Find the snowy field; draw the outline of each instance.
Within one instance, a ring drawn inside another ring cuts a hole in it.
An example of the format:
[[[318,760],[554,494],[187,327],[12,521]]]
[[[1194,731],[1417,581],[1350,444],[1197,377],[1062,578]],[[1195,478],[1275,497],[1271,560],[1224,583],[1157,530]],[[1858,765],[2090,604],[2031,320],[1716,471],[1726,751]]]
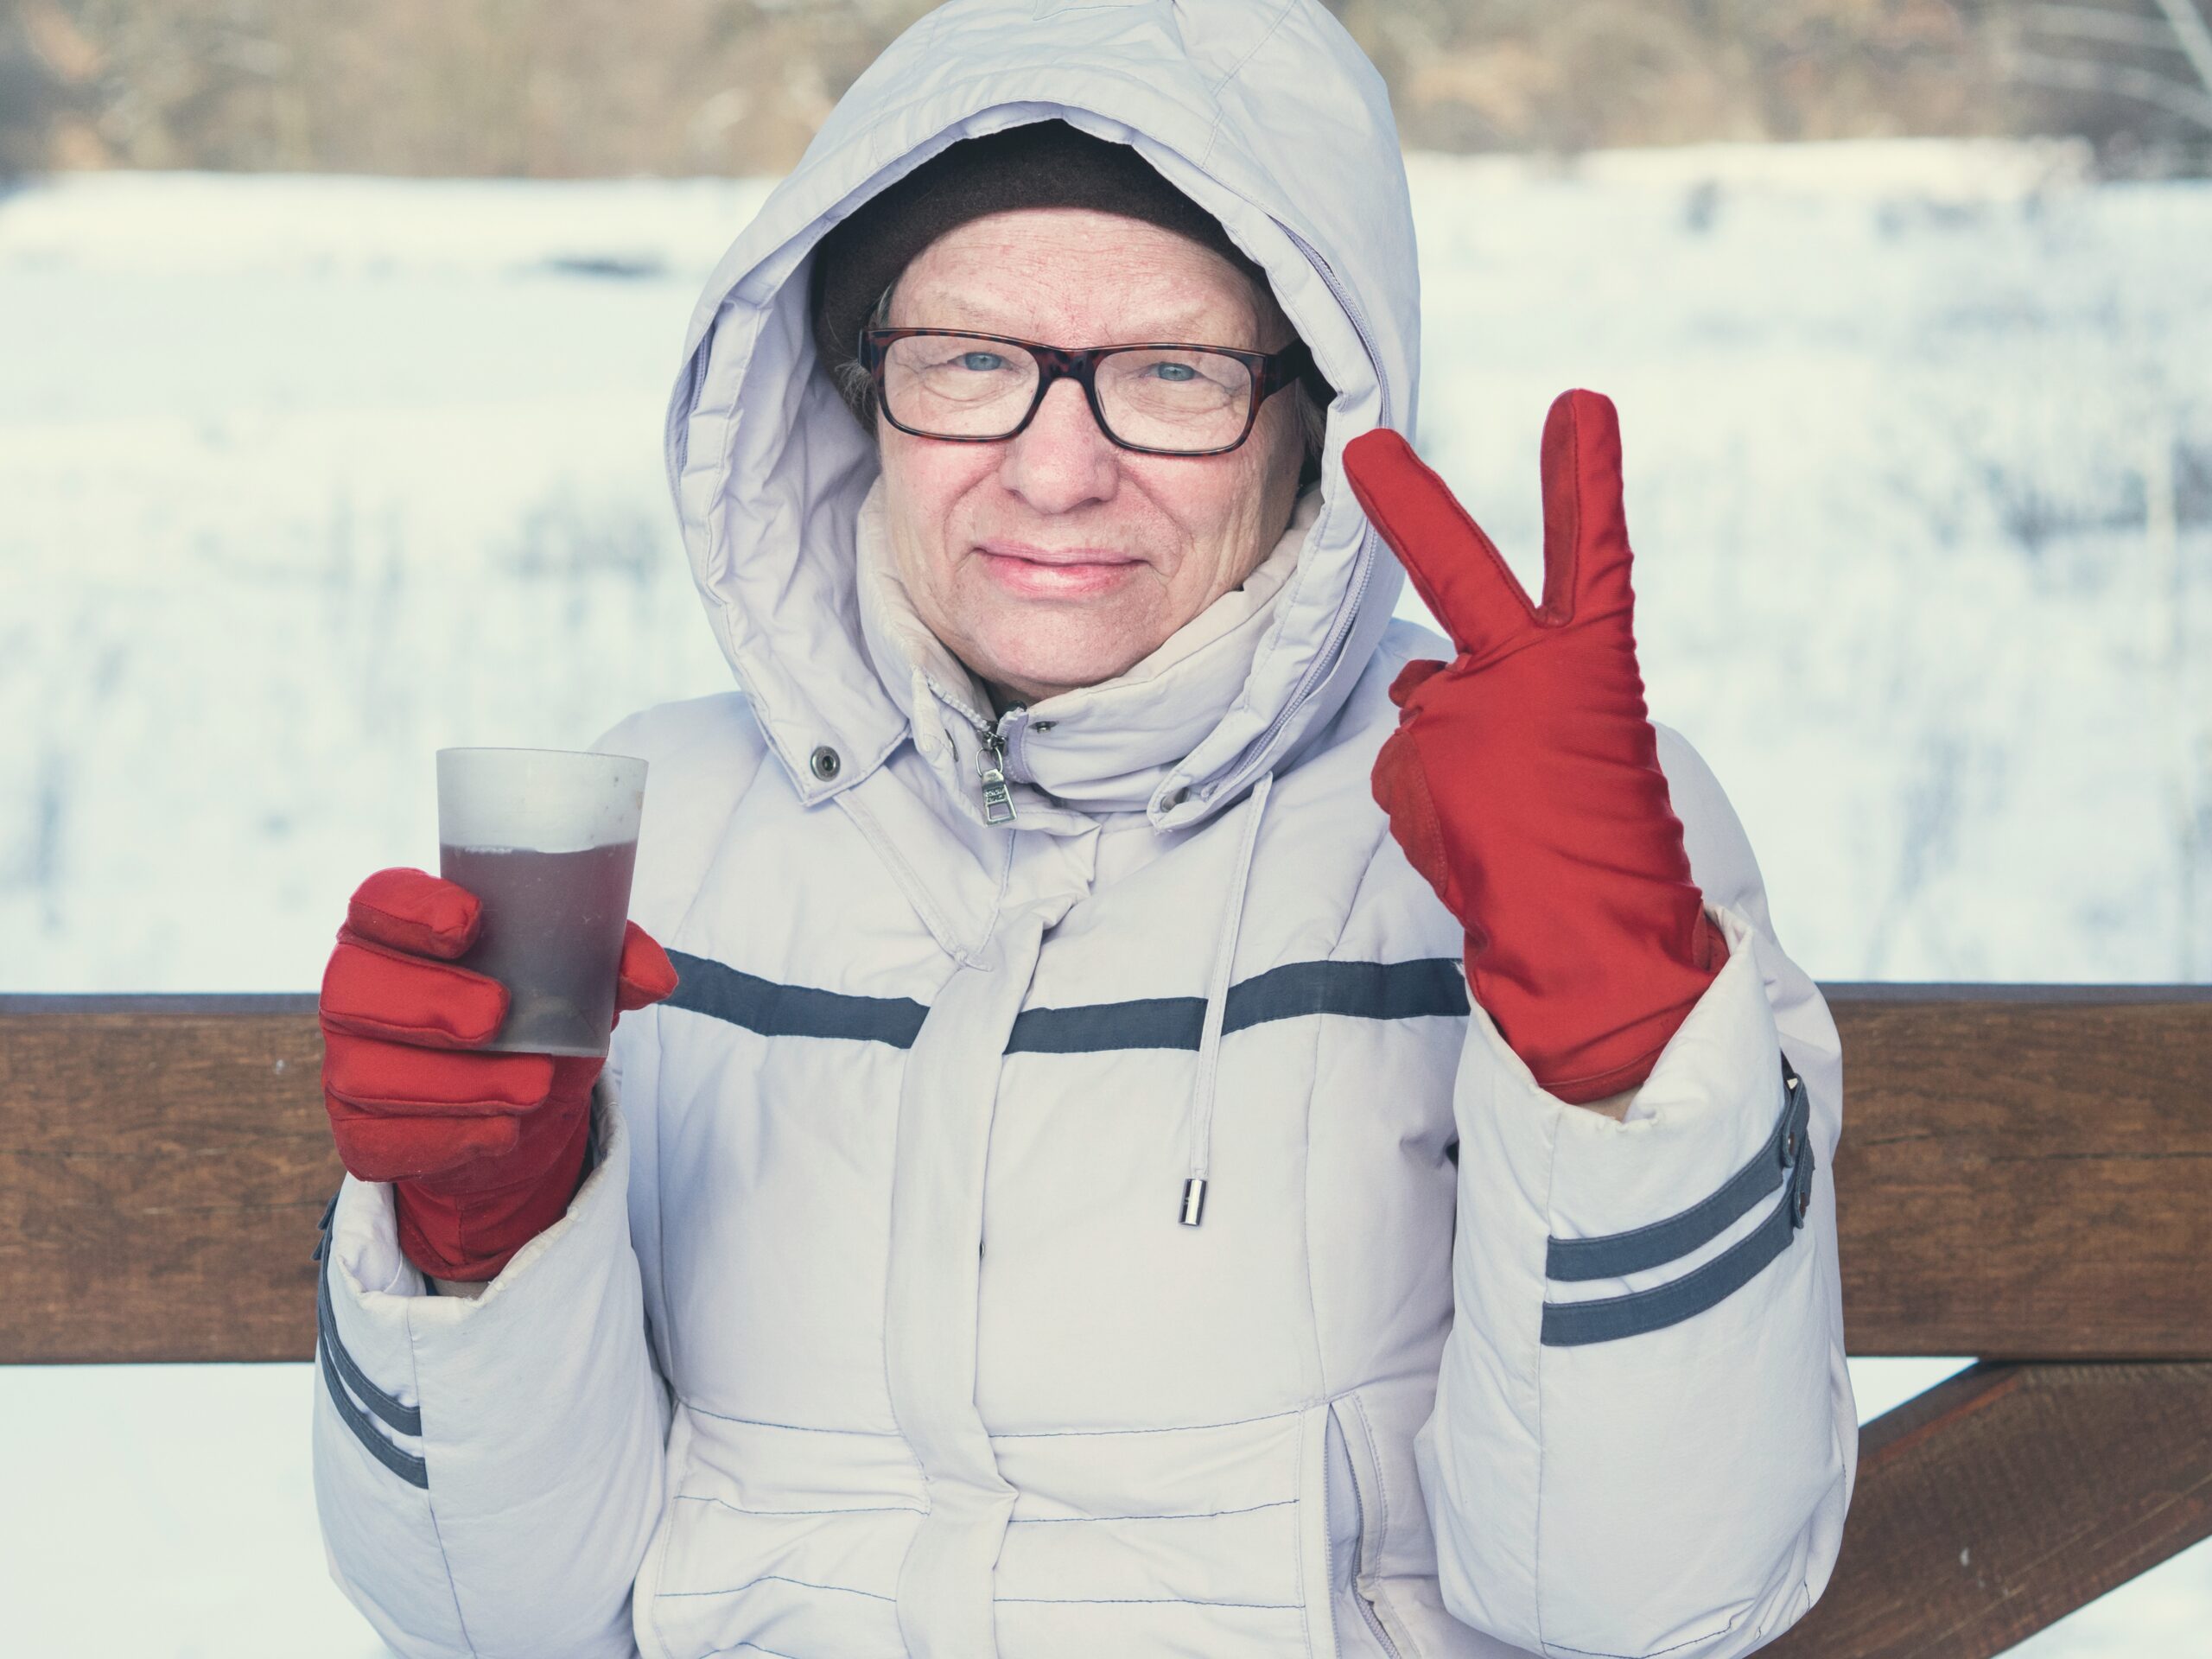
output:
[[[2212,978],[2212,186],[2090,184],[2067,147],[1896,144],[1635,152],[1566,166],[1415,157],[1427,334],[1420,442],[1531,578],[1537,568],[1535,441],[1548,399],[1570,384],[1607,391],[1623,409],[1644,660],[1655,711],[1697,742],[1729,787],[1760,852],[1785,942],[1821,978],[2156,980]],[[633,707],[728,683],[684,572],[660,471],[660,410],[700,280],[766,189],[748,181],[535,184],[128,175],[68,178],[0,198],[0,990],[301,989],[315,983],[346,893],[366,869],[434,854],[430,751],[448,743],[580,744]],[[0,1371],[0,1650],[38,1659],[370,1659],[377,1646],[325,1582],[306,1481],[307,1370],[294,1367]],[[2021,1649],[2039,1659],[2202,1653],[2212,1621],[2212,1553],[2200,1548]],[[1861,1367],[1869,1412],[1940,1374],[1938,1363]]]

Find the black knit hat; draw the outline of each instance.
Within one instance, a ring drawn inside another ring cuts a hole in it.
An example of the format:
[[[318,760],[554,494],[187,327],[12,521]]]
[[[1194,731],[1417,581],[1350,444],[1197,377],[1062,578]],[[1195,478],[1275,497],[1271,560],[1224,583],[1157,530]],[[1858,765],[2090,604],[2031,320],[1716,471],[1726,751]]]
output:
[[[836,372],[857,359],[858,335],[881,298],[909,263],[940,236],[968,220],[998,213],[1039,207],[1077,207],[1130,217],[1166,228],[1219,253],[1266,291],[1265,275],[1230,241],[1217,219],[1166,181],[1132,147],[1093,137],[1058,119],[1028,124],[956,143],[865,203],[822,238],[810,278],[812,326],[818,354],[856,413],[866,420],[865,396],[855,397],[850,378]]]

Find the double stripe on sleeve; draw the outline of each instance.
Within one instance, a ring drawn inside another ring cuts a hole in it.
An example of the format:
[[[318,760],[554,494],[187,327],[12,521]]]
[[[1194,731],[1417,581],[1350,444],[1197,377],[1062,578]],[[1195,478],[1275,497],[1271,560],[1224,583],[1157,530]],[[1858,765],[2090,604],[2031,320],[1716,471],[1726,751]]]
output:
[[[1781,1057],[1781,1103],[1773,1131],[1761,1150],[1711,1196],[1680,1213],[1637,1230],[1596,1237],[1548,1240],[1547,1278],[1560,1284],[1617,1279],[1663,1267],[1708,1244],[1779,1188],[1779,1195],[1764,1219],[1726,1249],[1688,1273],[1651,1289],[1595,1300],[1544,1303],[1540,1341],[1548,1346],[1574,1346],[1615,1340],[1664,1328],[1705,1312],[1751,1281],[1787,1247],[1805,1222],[1816,1161],[1809,1142],[1808,1093],[1785,1054]]]
[[[407,1406],[374,1383],[346,1349],[336,1327],[328,1282],[330,1245],[328,1229],[336,1202],[334,1198],[321,1224],[325,1236],[315,1254],[321,1266],[318,1277],[318,1360],[321,1378],[339,1417],[372,1457],[410,1485],[428,1489],[426,1460],[404,1450],[371,1421],[372,1415],[398,1433],[419,1439],[423,1429],[419,1408]]]

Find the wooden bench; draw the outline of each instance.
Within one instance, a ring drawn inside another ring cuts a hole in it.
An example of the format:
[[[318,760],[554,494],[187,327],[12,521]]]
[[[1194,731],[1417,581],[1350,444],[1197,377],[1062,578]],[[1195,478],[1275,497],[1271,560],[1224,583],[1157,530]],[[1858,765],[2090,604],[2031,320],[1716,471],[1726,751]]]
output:
[[[1837,1166],[1847,1332],[1854,1355],[1982,1355],[1982,1363],[1867,1426],[1847,1539],[1834,1581],[1814,1614],[1768,1651],[1794,1659],[1984,1659],[2212,1533],[2212,988],[1938,987],[1838,985],[1827,989],[1845,1038],[1848,1122]],[[306,1360],[313,1351],[315,1223],[340,1177],[321,1107],[313,997],[294,996],[0,996],[0,1363]]]

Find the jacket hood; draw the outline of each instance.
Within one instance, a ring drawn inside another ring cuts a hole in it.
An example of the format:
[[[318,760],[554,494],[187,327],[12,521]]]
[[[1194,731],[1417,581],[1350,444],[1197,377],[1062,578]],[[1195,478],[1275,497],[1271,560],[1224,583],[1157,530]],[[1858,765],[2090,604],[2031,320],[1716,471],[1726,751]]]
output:
[[[1380,77],[1338,23],[1313,0],[957,0],[914,23],[854,83],[804,156],[716,266],[696,308],[666,422],[666,461],[689,557],[712,626],[770,743],[809,802],[854,785],[883,763],[910,734],[906,689],[886,685],[866,640],[855,560],[856,521],[878,469],[874,448],[817,364],[807,309],[810,262],[823,234],[879,190],[961,138],[1053,118],[1134,149],[1208,212],[1266,273],[1279,302],[1333,387],[1318,500],[1300,512],[1304,539],[1236,689],[1198,735],[1144,702],[1177,696],[1173,676],[1153,677],[1146,692],[1111,681],[1085,741],[1106,773],[1137,783],[1154,823],[1172,829],[1207,818],[1291,753],[1340,708],[1388,623],[1402,573],[1370,532],[1342,476],[1343,444],[1372,426],[1412,429],[1419,343],[1415,242],[1397,137]],[[825,745],[840,756],[832,778],[818,777],[808,757]],[[1163,729],[1178,733],[1169,752],[1147,752]]]

